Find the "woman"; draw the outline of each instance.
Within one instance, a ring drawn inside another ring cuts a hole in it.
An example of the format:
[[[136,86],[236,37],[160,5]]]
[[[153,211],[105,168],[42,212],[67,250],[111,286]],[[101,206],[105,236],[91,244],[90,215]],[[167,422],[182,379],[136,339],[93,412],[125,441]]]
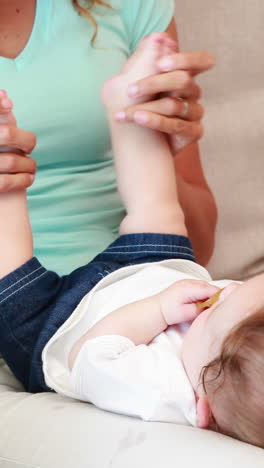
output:
[[[107,122],[99,98],[100,87],[109,77],[117,73],[128,57],[136,48],[140,39],[154,31],[166,31],[176,40],[176,31],[173,20],[173,1],[111,0],[111,8],[100,0],[81,3],[75,0],[0,0],[0,86],[7,90],[15,104],[19,130],[1,116],[0,145],[13,147],[27,155],[34,150],[37,136],[38,144],[33,154],[38,166],[37,180],[27,192],[36,253],[47,267],[62,274],[86,263],[115,239],[123,210],[116,188]],[[205,264],[212,251],[216,214],[214,202],[202,173],[197,146],[188,144],[197,140],[201,135],[202,108],[197,102],[201,91],[192,76],[213,66],[213,58],[207,53],[174,54],[171,64],[160,64],[161,73],[137,84],[139,92],[153,96],[153,100],[144,105],[127,109],[126,118],[167,133],[177,156],[179,196],[186,215],[186,221],[198,260]],[[0,188],[2,192],[31,185],[36,166],[33,159],[3,151],[0,160]],[[97,37],[93,42],[94,25],[98,26]],[[87,3],[94,9],[84,9]],[[175,97],[167,97],[171,91]],[[76,10],[86,15],[80,16]],[[161,99],[155,99],[158,93]]]

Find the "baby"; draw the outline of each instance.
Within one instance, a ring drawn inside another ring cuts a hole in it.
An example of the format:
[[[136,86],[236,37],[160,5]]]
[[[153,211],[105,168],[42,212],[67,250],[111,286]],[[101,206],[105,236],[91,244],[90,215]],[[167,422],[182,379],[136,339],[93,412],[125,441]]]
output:
[[[120,237],[90,263],[63,277],[45,269],[33,255],[32,237],[27,211],[25,191],[0,195],[1,230],[0,235],[0,351],[14,373],[28,391],[34,392],[54,390],[61,394],[93,403],[101,408],[150,420],[173,422],[213,429],[264,448],[263,376],[264,354],[264,275],[258,276],[242,284],[226,281],[213,282],[207,271],[195,263],[192,248],[187,236],[183,213],[179,204],[173,158],[166,137],[158,132],[142,128],[130,123],[119,124],[116,120],[116,111],[132,102],[126,91],[131,83],[156,72],[157,61],[174,51],[175,45],[165,34],[154,34],[143,40],[137,53],[130,58],[120,75],[107,82],[102,90],[102,98],[108,116],[113,145],[118,185],[127,213],[120,227]],[[217,303],[198,308],[197,302],[206,300],[218,292],[223,287]],[[0,99],[7,109],[11,112],[11,102],[1,94]],[[134,102],[141,102],[147,97],[137,96],[134,88]]]

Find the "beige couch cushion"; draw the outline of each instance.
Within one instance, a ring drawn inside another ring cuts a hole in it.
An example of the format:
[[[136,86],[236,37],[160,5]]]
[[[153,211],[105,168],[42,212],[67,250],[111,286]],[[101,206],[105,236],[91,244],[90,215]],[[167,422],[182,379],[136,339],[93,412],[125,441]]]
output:
[[[140,420],[104,412],[88,404],[69,399],[63,398],[56,394],[37,394],[33,395],[23,392],[21,386],[11,375],[7,368],[0,367],[0,468],[114,468],[172,468],[179,467],[190,468],[194,466],[198,468],[232,468],[236,466],[240,468],[263,468],[263,451],[259,449],[208,431],[173,424],[147,423]]]
[[[264,0],[197,0],[177,0],[176,5],[176,18],[180,35],[182,49],[190,50],[209,49],[217,56],[217,65],[216,69],[200,78],[200,82],[204,90],[204,102],[206,110],[205,126],[206,134],[201,143],[202,162],[210,185],[216,197],[219,213],[215,253],[209,265],[209,269],[215,278],[225,277],[241,279],[264,271],[264,134],[264,59],[263,54],[264,32],[263,22],[264,14]]]

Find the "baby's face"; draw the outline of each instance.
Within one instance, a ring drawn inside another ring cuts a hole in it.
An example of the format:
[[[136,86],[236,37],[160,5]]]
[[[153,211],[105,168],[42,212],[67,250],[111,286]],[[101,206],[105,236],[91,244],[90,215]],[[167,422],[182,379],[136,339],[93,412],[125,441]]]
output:
[[[199,391],[198,387],[200,374],[202,368],[219,355],[222,343],[233,327],[248,316],[254,313],[260,308],[264,306],[264,274],[253,278],[242,284],[232,283],[221,292],[218,302],[207,309],[203,312],[195,319],[184,338],[182,352],[182,357],[186,372],[194,389]]]

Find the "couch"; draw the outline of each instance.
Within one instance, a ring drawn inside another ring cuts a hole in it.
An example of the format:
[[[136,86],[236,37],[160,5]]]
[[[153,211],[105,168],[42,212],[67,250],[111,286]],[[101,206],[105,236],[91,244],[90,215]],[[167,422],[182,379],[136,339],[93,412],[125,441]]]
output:
[[[216,69],[200,78],[205,93],[204,101],[207,111],[205,120],[206,134],[201,144],[202,161],[205,172],[217,201],[219,212],[215,252],[208,268],[215,278],[229,277],[243,279],[264,270],[263,223],[264,215],[263,190],[264,157],[263,132],[264,114],[263,55],[264,31],[263,25],[264,9],[263,0],[198,0],[177,0],[176,14],[182,49],[209,49],[216,54],[218,61]],[[212,432],[194,428],[162,423],[150,423],[101,411],[90,405],[52,394],[39,394],[33,395],[26,393],[2,361],[0,368],[0,468],[135,468],[172,468],[176,467],[217,468],[264,468],[263,450]]]
[[[91,405],[62,397],[56,394],[48,393],[34,395],[26,393],[3,363],[0,369],[0,468],[146,468],[173,468],[177,466],[205,468],[213,467],[218,468],[232,468],[238,466],[242,468],[263,468],[263,450],[211,432],[194,428],[164,423],[149,423],[136,419],[104,412]]]

